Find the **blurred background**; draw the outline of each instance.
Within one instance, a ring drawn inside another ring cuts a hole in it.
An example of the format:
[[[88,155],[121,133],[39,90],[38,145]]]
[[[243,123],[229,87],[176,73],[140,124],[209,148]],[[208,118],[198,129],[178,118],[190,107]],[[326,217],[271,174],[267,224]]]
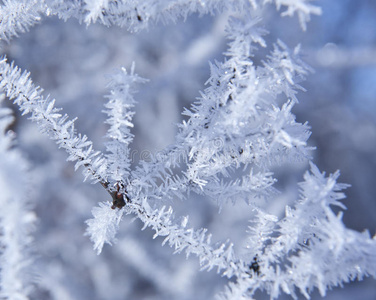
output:
[[[224,32],[228,16],[224,14],[215,16],[191,16],[174,24],[162,24],[136,34],[130,34],[125,29],[95,25],[87,27],[73,20],[65,22],[54,17],[44,19],[41,23],[3,47],[3,52],[19,66],[30,71],[34,82],[44,88],[71,117],[78,117],[77,130],[88,135],[98,150],[104,150],[103,137],[106,133],[105,116],[102,112],[106,93],[106,75],[123,66],[128,69],[135,63],[137,73],[150,81],[139,87],[139,92],[135,97],[139,103],[136,109],[133,150],[134,163],[151,158],[149,153],[156,153],[174,141],[178,123],[184,119],[180,112],[195,101],[210,75],[208,61],[223,61],[227,43]],[[88,238],[84,236],[86,220],[91,217],[91,210],[98,202],[110,200],[100,186],[83,183],[81,174],[75,173],[72,164],[66,162],[66,153],[56,150],[56,145],[40,133],[35,125],[19,115],[16,108],[8,104],[17,116],[11,129],[17,134],[17,143],[30,163],[33,189],[32,200],[38,219],[37,230],[35,234],[36,272],[36,287],[31,299],[213,299],[213,295],[221,291],[226,282],[213,272],[200,272],[197,258],[186,259],[184,255],[172,255],[173,250],[162,246],[159,239],[153,240],[151,230],[140,231],[142,224],[128,215],[121,224],[118,243],[112,247],[106,245],[100,257],[96,255]],[[341,170],[340,182],[352,184],[346,191],[344,222],[350,228],[360,231],[368,229],[374,236],[376,225],[376,0],[333,0],[316,2],[323,10],[322,16],[313,16],[305,32],[300,28],[298,18],[281,18],[273,6],[267,5],[263,12],[263,26],[271,33],[266,37],[269,47],[279,38],[292,48],[301,43],[304,60],[316,71],[300,84],[308,91],[298,94],[300,102],[294,109],[299,122],[308,121],[312,129],[310,144],[318,148],[311,153],[320,170],[329,173]],[[187,201],[178,201],[172,204],[178,213],[192,215],[190,220],[195,227],[206,227],[220,240],[230,239],[243,245],[250,215],[244,204],[233,207],[230,203],[220,215],[216,204],[194,196]],[[328,291],[327,299],[376,299],[376,283],[371,278]],[[284,192],[277,210],[283,208],[289,196],[293,196],[307,165],[277,171],[280,177],[278,187]],[[256,52],[255,63],[265,57],[266,51]],[[320,299],[320,295],[315,291],[311,298]],[[259,294],[260,299],[269,297]]]

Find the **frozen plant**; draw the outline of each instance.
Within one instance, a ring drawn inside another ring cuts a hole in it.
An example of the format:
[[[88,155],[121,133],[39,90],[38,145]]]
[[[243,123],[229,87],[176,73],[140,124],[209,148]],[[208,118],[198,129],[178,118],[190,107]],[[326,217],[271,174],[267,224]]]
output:
[[[34,84],[29,74],[3,57],[0,63],[0,87],[9,99],[16,103],[23,114],[31,114],[30,118],[53,140],[68,153],[68,161],[75,161],[75,169],[82,169],[85,179],[102,186],[111,196],[111,201],[101,202],[92,210],[93,218],[87,221],[86,233],[94,243],[94,249],[100,254],[105,244],[113,244],[122,219],[131,214],[154,231],[154,238],[159,236],[178,253],[197,256],[202,270],[216,269],[219,275],[229,278],[229,283],[218,297],[222,299],[252,299],[257,290],[266,291],[273,300],[283,292],[296,299],[300,294],[308,298],[316,287],[323,297],[328,288],[365,276],[376,276],[376,238],[371,238],[368,232],[360,233],[346,228],[341,221],[342,212],[335,214],[331,207],[345,208],[341,201],[346,184],[337,183],[339,172],[326,176],[310,160],[311,147],[306,144],[311,132],[308,123],[297,123],[291,109],[298,103],[297,92],[305,89],[299,84],[311,70],[300,58],[300,45],[291,50],[281,40],[277,40],[268,54],[259,63],[252,59],[260,48],[268,49],[260,11],[267,3],[272,2],[288,16],[298,15],[303,31],[312,14],[320,14],[320,9],[308,0],[245,1],[68,1],[56,0],[34,1],[3,1],[1,16],[2,39],[9,40],[47,16],[56,15],[64,20],[75,18],[88,25],[98,23],[108,26],[121,26],[132,32],[138,32],[155,23],[176,21],[193,13],[214,14],[225,12],[229,14],[226,32],[229,42],[225,61],[211,63],[208,86],[194,104],[182,113],[188,118],[180,124],[174,143],[147,161],[140,161],[138,165],[132,166],[130,145],[133,140],[132,132],[135,101],[134,96],[139,84],[147,88],[147,81],[136,74],[133,65],[130,72],[123,67],[110,76],[105,114],[109,128],[106,136],[105,153],[95,150],[89,138],[75,129],[75,121],[55,106],[55,100],[43,94],[43,90]],[[249,205],[249,231],[244,233],[247,249],[228,240],[220,243],[213,242],[213,237],[206,228],[194,229],[190,224],[189,215],[176,216],[173,206],[178,198],[188,202],[193,194],[217,202],[220,210],[230,201],[236,206],[242,200]],[[310,162],[310,168],[299,185],[298,199],[291,199],[281,219],[267,211],[267,205],[277,199],[278,191],[274,186],[277,179],[273,171],[276,167],[299,162]]]

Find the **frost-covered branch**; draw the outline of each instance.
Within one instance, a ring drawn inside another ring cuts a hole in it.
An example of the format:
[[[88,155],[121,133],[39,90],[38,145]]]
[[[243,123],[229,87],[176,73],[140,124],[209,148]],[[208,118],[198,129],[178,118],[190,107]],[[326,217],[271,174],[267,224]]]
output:
[[[109,141],[106,144],[106,149],[108,153],[106,156],[108,163],[108,172],[111,173],[111,180],[115,183],[123,180],[129,176],[130,166],[131,162],[129,146],[133,139],[133,135],[130,130],[133,126],[132,120],[134,113],[133,109],[136,102],[133,97],[136,84],[143,83],[146,81],[134,73],[134,63],[129,74],[124,67],[111,75],[108,87],[111,91],[109,95],[105,97],[109,99],[105,106],[107,110],[103,111],[109,116],[106,122],[110,127],[107,132],[106,136]]]
[[[195,230],[191,228],[187,228],[188,221],[188,217],[184,217],[180,224],[175,222],[173,216],[173,211],[171,207],[167,209],[165,207],[153,210],[144,199],[138,203],[132,203],[128,205],[126,209],[127,213],[136,214],[144,224],[143,229],[150,227],[155,231],[154,238],[160,236],[165,237],[163,244],[167,243],[175,249],[175,253],[185,252],[187,256],[194,254],[200,259],[200,265],[202,270],[209,270],[216,268],[218,272],[229,278],[235,276],[239,276],[244,268],[242,262],[236,258],[233,249],[233,244],[227,242],[213,246],[211,241],[212,235],[207,233],[207,229],[203,229]]]
[[[110,76],[108,100],[104,111],[107,116],[106,153],[95,151],[92,143],[86,136],[75,132],[75,121],[55,107],[55,100],[43,96],[42,89],[34,85],[29,74],[2,58],[0,62],[0,87],[15,104],[62,148],[69,154],[68,161],[75,161],[75,169],[82,167],[85,178],[102,185],[112,196],[112,202],[102,202],[92,210],[93,218],[86,222],[88,226],[86,233],[94,243],[94,248],[99,255],[106,243],[113,244],[122,219],[126,215],[133,215],[143,223],[143,229],[149,228],[176,252],[197,256],[202,269],[213,270],[232,280],[223,295],[224,299],[250,299],[257,290],[266,291],[274,300],[282,291],[297,299],[297,291],[308,298],[311,291],[316,287],[323,296],[327,289],[348,280],[368,275],[376,276],[375,238],[346,228],[341,221],[342,213],[334,214],[331,206],[344,207],[340,201],[345,195],[341,192],[347,185],[337,184],[338,172],[327,177],[312,164],[300,186],[300,197],[286,208],[285,216],[281,219],[265,211],[265,201],[276,201],[274,168],[283,164],[309,161],[311,148],[306,145],[311,132],[307,123],[298,123],[292,111],[298,102],[297,92],[304,89],[298,84],[310,73],[310,68],[299,59],[300,45],[291,50],[280,40],[276,41],[269,54],[254,59],[256,51],[267,46],[264,36],[268,33],[261,25],[261,17],[254,17],[253,13],[260,6],[272,2],[279,8],[285,9],[282,15],[298,15],[303,29],[311,14],[320,14],[321,10],[308,0],[174,1],[142,1],[84,0],[76,1],[46,0],[36,2],[36,10],[20,10],[25,1],[3,1],[3,11],[14,5],[10,21],[4,22],[3,39],[7,40],[25,30],[37,21],[42,7],[45,15],[54,14],[64,19],[73,17],[86,24],[99,23],[109,26],[116,25],[135,32],[158,22],[175,21],[192,13],[205,14],[226,11],[238,13],[238,17],[230,18],[226,31],[229,43],[224,61],[210,64],[210,76],[206,88],[190,109],[185,109],[186,120],[181,123],[174,143],[153,157],[151,162],[142,161],[133,169],[131,163],[130,144],[133,140],[132,133],[136,85],[146,81],[134,73],[133,66],[129,73],[123,68]],[[248,231],[248,247],[243,254],[235,253],[235,246],[231,241],[212,243],[212,236],[206,228],[193,229],[188,216],[178,216],[170,205],[176,199],[190,202],[192,193],[217,201],[221,208],[225,202],[232,201],[235,205],[241,198],[250,204],[249,218],[253,216]],[[11,203],[0,204],[8,211],[0,219],[4,228],[4,254],[16,267],[22,259],[14,259],[7,251],[15,253],[24,246],[14,231],[9,232],[5,225],[14,222],[32,223],[32,218],[24,220],[25,212],[18,206],[13,213]],[[9,278],[15,274],[1,267]],[[4,145],[8,145],[9,136],[5,136]]]
[[[12,37],[16,36],[17,37],[19,33],[23,33],[29,30],[30,27],[41,21],[41,15],[44,11],[44,6],[41,1],[35,0],[2,0],[3,3],[0,7],[0,40],[9,41]]]
[[[154,238],[160,236],[165,238],[162,244],[167,243],[175,249],[175,253],[185,252],[187,257],[192,254],[196,255],[200,261],[201,270],[209,270],[216,268],[218,273],[228,277],[237,276],[244,272],[245,267],[241,260],[237,259],[233,251],[233,245],[229,242],[213,245],[211,241],[212,235],[208,234],[206,229],[195,230],[191,228],[187,227],[188,221],[188,217],[184,217],[180,223],[177,223],[174,217],[172,207],[167,208],[152,209],[148,203],[146,198],[138,200],[129,193],[132,202],[128,203],[120,210],[113,210],[109,203],[101,203],[100,206],[93,209],[93,214],[94,218],[87,221],[88,226],[87,233],[91,238],[99,255],[101,253],[104,243],[111,244],[116,241],[115,236],[120,221],[124,212],[128,214],[136,215],[144,224],[143,230],[149,227],[155,231]]]
[[[371,276],[376,277],[376,236],[372,239],[368,232],[360,233],[345,227],[342,221],[342,211],[336,216],[330,206],[344,207],[340,200],[345,197],[341,191],[348,186],[336,182],[340,172],[325,177],[325,173],[320,173],[317,167],[311,163],[311,170],[304,175],[304,182],[300,183],[301,191],[301,197],[295,208],[286,207],[286,214],[284,218],[278,221],[276,217],[258,211],[255,227],[251,227],[248,247],[250,251],[249,260],[257,254],[259,269],[259,275],[248,277],[239,277],[237,284],[230,284],[223,295],[223,299],[236,299],[235,295],[246,297],[251,297],[258,290],[266,290],[273,300],[278,298],[281,292],[288,294],[297,299],[296,289],[308,299],[313,289],[317,288],[322,296],[325,296],[327,289],[355,279],[361,279],[365,276]]]
[[[88,140],[86,135],[77,134],[74,125],[75,119],[69,119],[67,114],[60,114],[61,109],[55,107],[55,100],[48,97],[43,97],[41,88],[35,86],[29,77],[30,73],[24,72],[12,63],[12,64],[7,63],[6,57],[0,60],[0,88],[6,92],[6,96],[19,106],[22,113],[25,114],[31,113],[30,119],[39,124],[41,130],[49,135],[51,139],[55,140],[59,147],[65,149],[70,156],[66,160],[76,162],[75,167],[76,171],[80,166],[84,166],[84,172],[85,180],[89,178],[95,182],[99,182],[104,185],[108,184],[105,172],[106,168],[106,163],[102,154],[93,150],[92,142]]]
[[[306,24],[310,19],[311,14],[318,15],[322,13],[319,7],[309,4],[313,0],[208,0],[204,1],[200,0],[171,0],[167,1],[137,0],[131,2],[123,0],[84,0],[80,1],[66,0],[46,0],[53,13],[58,14],[61,18],[66,19],[73,17],[77,18],[82,22],[89,24],[98,22],[107,26],[115,25],[126,28],[130,31],[138,31],[147,28],[152,24],[159,22],[175,22],[181,18],[187,18],[188,15],[195,13],[202,15],[207,14],[212,14],[225,11],[241,12],[256,8],[270,2],[274,2],[279,10],[281,6],[287,8],[281,16],[292,16],[297,13],[302,27],[305,31]]]

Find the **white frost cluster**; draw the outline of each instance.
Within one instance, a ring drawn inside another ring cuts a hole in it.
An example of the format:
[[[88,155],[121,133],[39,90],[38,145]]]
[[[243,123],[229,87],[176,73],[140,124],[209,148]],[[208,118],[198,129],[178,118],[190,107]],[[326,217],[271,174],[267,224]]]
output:
[[[108,202],[99,203],[99,207],[93,208],[92,213],[95,219],[91,219],[86,222],[88,226],[86,234],[90,236],[91,239],[94,243],[94,250],[96,250],[98,255],[100,254],[105,243],[112,245],[116,240],[115,236],[118,230],[120,221],[122,217],[123,211],[111,209],[111,204]]]

